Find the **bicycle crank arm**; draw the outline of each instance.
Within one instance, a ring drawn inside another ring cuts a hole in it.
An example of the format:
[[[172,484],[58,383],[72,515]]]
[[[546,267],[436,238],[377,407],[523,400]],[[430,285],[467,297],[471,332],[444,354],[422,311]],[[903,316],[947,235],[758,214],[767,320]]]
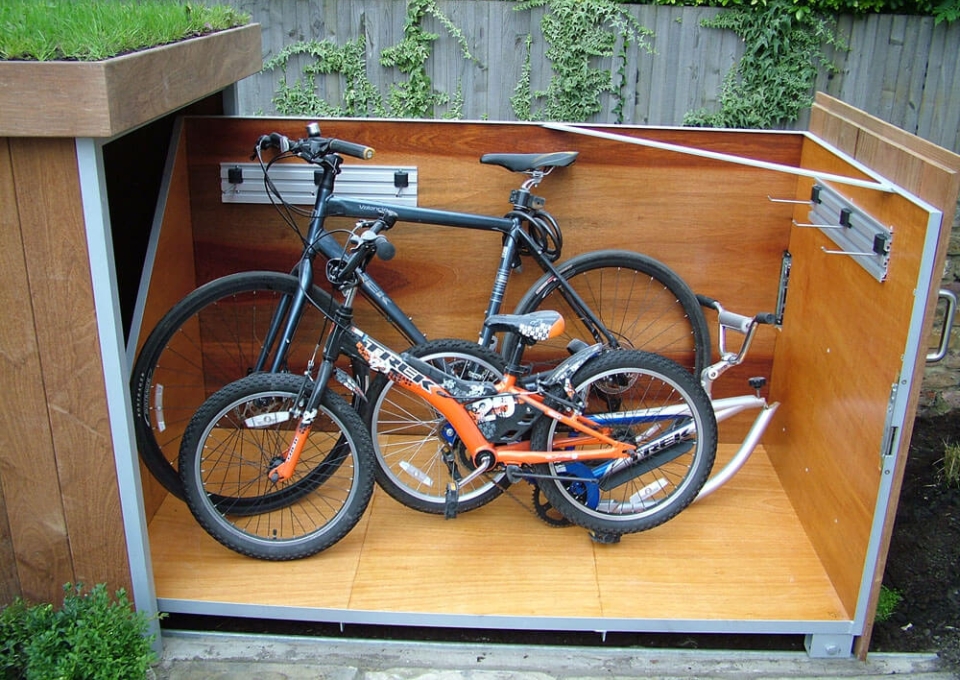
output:
[[[447,486],[445,493],[444,506],[444,515],[446,519],[452,519],[457,516],[459,501],[459,490],[488,470],[493,466],[493,460],[492,456],[482,455],[479,464],[471,473],[459,480],[450,481]]]

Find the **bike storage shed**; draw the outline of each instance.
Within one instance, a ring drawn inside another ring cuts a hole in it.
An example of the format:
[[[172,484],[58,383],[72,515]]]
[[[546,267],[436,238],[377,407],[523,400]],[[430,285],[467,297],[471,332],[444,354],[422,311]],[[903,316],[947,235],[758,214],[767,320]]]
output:
[[[612,545],[594,545],[580,529],[552,529],[535,518],[525,483],[490,505],[452,520],[416,513],[378,492],[361,523],[344,541],[312,558],[290,563],[265,563],[234,555],[203,533],[181,501],[157,493],[146,477],[145,508],[158,607],[164,611],[349,623],[552,630],[781,633],[804,634],[813,656],[848,656],[857,637],[868,633],[893,517],[956,197],[960,159],[826,97],[818,97],[808,133],[478,123],[321,120],[322,135],[362,142],[378,150],[372,165],[416,170],[418,205],[501,214],[518,177],[477,163],[483,152],[579,150],[578,162],[550,177],[539,189],[564,230],[564,257],[599,248],[627,248],[647,253],[673,267],[692,287],[743,313],[780,311],[783,325],[758,333],[747,365],[717,381],[716,394],[744,393],[748,376],[766,375],[768,400],[781,404],[756,452],[732,480],[663,526]],[[162,312],[199,283],[235,270],[290,268],[301,247],[267,204],[236,204],[223,197],[220,164],[247,163],[253,141],[274,129],[293,138],[303,136],[304,120],[187,118],[174,142],[175,156],[149,284],[142,289],[144,332]],[[501,245],[493,234],[402,223],[390,233],[398,256],[371,271],[430,337],[475,337]],[[721,457],[732,455],[751,420],[721,424]],[[852,219],[866,245],[831,238],[830,229]],[[360,309],[357,324],[379,338],[391,335],[374,313]],[[518,297],[539,273],[526,270],[508,288]],[[193,245],[193,268],[168,253],[188,253]]]
[[[577,150],[578,162],[548,178],[538,190],[564,230],[564,258],[598,248],[625,248],[647,253],[674,268],[693,288],[742,313],[782,310],[781,327],[760,329],[745,365],[725,375],[715,386],[716,395],[744,393],[748,376],[767,376],[766,397],[780,405],[757,451],[731,480],[663,526],[612,545],[596,545],[578,528],[549,528],[531,513],[526,487],[453,521],[413,512],[378,492],[360,524],[335,547],[305,560],[275,564],[245,558],[222,547],[200,529],[183,503],[165,493],[144,470],[119,482],[120,497],[138,499],[123,520],[134,590],[140,609],[304,621],[569,631],[704,632],[805,635],[810,655],[833,658],[865,653],[897,501],[960,180],[960,158],[825,96],[817,96],[808,132],[755,132],[681,128],[558,126],[521,123],[321,120],[322,134],[372,145],[377,166],[417,169],[417,204],[502,215],[517,176],[477,162],[482,153]],[[225,202],[220,177],[221,163],[246,163],[258,135],[275,131],[302,137],[306,120],[186,116],[175,128],[124,364],[129,368],[139,342],[168,308],[197,285],[228,272],[258,269],[289,271],[302,247],[269,205]],[[473,337],[478,331],[501,243],[489,233],[400,224],[389,234],[398,256],[370,270],[430,337]],[[751,415],[722,424],[720,458],[733,455],[751,422]],[[824,227],[853,218],[873,254],[860,257],[861,244],[835,241]],[[373,313],[358,306],[357,325],[389,342],[391,334]],[[123,436],[114,431],[113,449],[119,466],[133,459],[129,422]],[[538,275],[523,270],[508,288],[518,298]],[[108,376],[106,389],[130,402],[128,385]]]

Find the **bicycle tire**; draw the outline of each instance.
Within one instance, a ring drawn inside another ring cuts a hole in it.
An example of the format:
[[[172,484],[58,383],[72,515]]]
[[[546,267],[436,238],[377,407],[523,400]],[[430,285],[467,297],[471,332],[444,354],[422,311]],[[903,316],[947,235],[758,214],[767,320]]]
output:
[[[439,413],[417,393],[400,388],[380,373],[373,381],[368,397],[367,421],[375,451],[375,474],[378,485],[397,501],[410,508],[426,513],[441,514],[445,513],[445,492],[447,485],[454,477],[453,469],[462,477],[475,468],[462,451],[455,451],[452,460],[444,461],[441,451],[446,442],[440,435],[440,429],[445,422]],[[501,378],[504,368],[503,359],[496,353],[470,341],[440,339],[418,345],[407,351],[412,355],[435,364],[463,378],[469,370],[472,379]],[[483,475],[459,494],[457,512],[466,512],[477,509],[498,497],[507,485],[504,471]]]
[[[268,472],[282,460],[292,438],[296,435],[297,418],[290,412],[308,399],[314,386],[304,375],[257,373],[229,384],[211,396],[195,414],[184,433],[179,461],[187,505],[205,531],[230,550],[255,558],[275,561],[299,559],[325,550],[344,537],[359,521],[371,498],[374,483],[371,440],[359,415],[342,397],[326,389],[293,477],[278,484],[269,481]],[[279,505],[271,502],[260,512],[256,511],[257,500],[282,495],[282,487],[298,489],[290,503]],[[327,468],[323,484],[309,484],[309,492],[304,493],[302,481]],[[243,501],[243,512],[233,513],[233,503]]]
[[[717,423],[710,401],[702,387],[687,370],[664,357],[640,351],[608,351],[582,367],[572,379],[573,388],[586,401],[585,416],[607,413],[638,414],[642,409],[644,417],[633,416],[638,422],[612,425],[612,437],[634,443],[640,452],[649,447],[642,458],[617,461],[603,473],[605,463],[573,461],[532,466],[537,474],[555,476],[550,480],[538,479],[538,486],[553,508],[571,522],[602,536],[615,536],[649,530],[676,516],[694,500],[711,472],[717,449]],[[555,434],[561,431],[565,437],[570,432],[553,419],[542,419],[533,426],[531,450],[552,451]],[[566,441],[564,452],[577,448]],[[594,476],[598,482],[584,482]]]
[[[183,486],[177,468],[181,436],[190,418],[206,398],[222,387],[250,372],[262,345],[258,340],[269,323],[279,298],[295,294],[300,284],[296,277],[286,273],[255,271],[229,275],[213,280],[191,292],[164,315],[144,342],[133,367],[131,385],[136,441],[140,457],[147,470],[175,497],[184,500]],[[314,340],[322,336],[327,317],[309,304],[297,330]],[[290,371],[302,372],[313,349],[313,342],[295,343],[288,351],[287,366]],[[336,304],[329,293],[314,285],[310,297],[324,309],[332,310]]]
[[[682,278],[661,262],[640,253],[622,250],[605,250],[585,253],[572,258],[557,268],[560,276],[571,284],[586,304],[615,337],[622,348],[643,350],[668,357],[698,376],[710,362],[711,352],[710,332],[702,309],[694,293]],[[566,322],[566,332],[555,339],[540,342],[524,351],[524,359],[538,371],[568,356],[565,348],[571,339],[578,338],[592,344],[605,339],[593,336],[564,297],[558,279],[550,272],[534,283],[517,304],[515,313],[521,314],[543,309],[552,309],[562,313]],[[502,354],[508,357],[517,341],[516,336],[506,335]]]

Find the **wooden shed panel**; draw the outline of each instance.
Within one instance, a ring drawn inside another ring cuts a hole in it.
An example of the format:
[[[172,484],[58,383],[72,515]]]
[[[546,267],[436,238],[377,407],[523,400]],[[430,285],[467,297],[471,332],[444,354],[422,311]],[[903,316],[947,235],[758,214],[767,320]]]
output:
[[[9,561],[4,557],[4,581],[8,590],[16,582],[20,594],[30,601],[55,601],[63,595],[58,585],[74,579],[67,537],[67,528],[59,493],[59,486],[39,350],[34,335],[36,320],[31,299],[17,190],[20,166],[24,156],[14,157],[18,153],[31,154],[19,141],[4,138],[0,147],[0,203],[4,208],[0,213],[0,300],[5,318],[0,327],[0,383],[4,394],[16,399],[19,408],[0,408],[0,472],[5,510],[4,525],[9,527]],[[14,581],[5,580],[12,574]]]
[[[942,226],[935,258],[937,268],[944,261],[950,233],[949,225],[953,224],[960,185],[960,156],[921,138],[917,137],[823,93],[818,93],[811,115],[810,131],[860,162],[868,164],[885,177],[931,204],[943,213]],[[906,406],[906,416],[892,474],[891,499],[899,498],[919,393],[915,389]],[[868,620],[872,621],[897,508],[895,500],[886,507],[876,570],[874,574]],[[923,326],[930,333],[937,301],[937,291],[935,285],[927,298]],[[865,657],[869,644],[872,623],[858,643],[858,654]],[[912,378],[913,384],[919,384],[924,370],[924,362],[917,362]],[[916,169],[917,159],[923,162],[921,170]]]
[[[76,580],[86,583],[106,582],[110,588],[131,588],[112,442],[109,425],[97,322],[95,313],[78,176],[75,142],[69,139],[22,138],[12,141],[25,260],[34,314],[39,356],[56,469],[45,484],[38,480],[32,489],[49,488],[55,493],[54,479],[58,483]]]

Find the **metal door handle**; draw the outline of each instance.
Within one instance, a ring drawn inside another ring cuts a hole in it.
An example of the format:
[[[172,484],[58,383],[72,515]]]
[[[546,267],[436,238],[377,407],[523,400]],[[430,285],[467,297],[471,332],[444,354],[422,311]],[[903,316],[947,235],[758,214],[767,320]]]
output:
[[[936,363],[944,359],[947,353],[949,345],[951,332],[957,307],[957,295],[948,289],[940,289],[938,298],[946,301],[947,306],[942,325],[939,344],[936,352],[928,354],[926,358],[926,363]]]

